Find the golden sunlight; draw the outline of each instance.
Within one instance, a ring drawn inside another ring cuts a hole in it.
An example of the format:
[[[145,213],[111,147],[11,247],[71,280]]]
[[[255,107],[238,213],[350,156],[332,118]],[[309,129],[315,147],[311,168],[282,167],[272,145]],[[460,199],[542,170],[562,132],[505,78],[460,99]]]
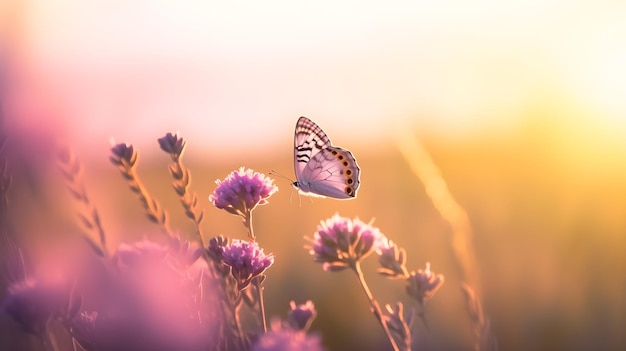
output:
[[[5,260],[19,273],[22,256],[32,261],[32,275],[67,278],[44,285],[0,274],[0,340],[20,351],[53,349],[48,326],[66,343],[55,350],[74,350],[77,342],[91,350],[147,349],[154,350],[261,350],[251,345],[274,333],[290,307],[317,319],[300,323],[313,331],[311,343],[322,343],[328,350],[493,349],[495,339],[502,350],[623,350],[626,321],[626,215],[626,1],[517,0],[363,1],[349,0],[288,1],[0,0],[0,175],[0,272]],[[38,298],[70,287],[37,317]],[[295,199],[294,176],[302,187],[327,198]],[[295,136],[299,143],[294,156],[294,128],[299,116],[309,117]],[[252,170],[230,177],[240,167]]]

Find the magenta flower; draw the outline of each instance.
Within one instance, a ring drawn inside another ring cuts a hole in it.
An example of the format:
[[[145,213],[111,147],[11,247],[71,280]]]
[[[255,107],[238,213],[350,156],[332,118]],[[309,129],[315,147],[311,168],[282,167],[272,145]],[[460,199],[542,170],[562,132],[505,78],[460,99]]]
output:
[[[379,256],[379,263],[381,267],[377,270],[379,273],[391,279],[407,278],[409,275],[406,265],[407,258],[406,255],[406,251],[398,246],[392,241],[385,237],[384,236],[377,246],[376,251]]]
[[[290,301],[290,309],[287,316],[287,322],[290,327],[295,330],[300,330],[307,331],[315,318],[317,316],[317,312],[314,305],[309,299],[305,304],[296,305],[294,301]]]
[[[339,271],[349,267],[353,267],[356,263],[371,254],[384,236],[378,229],[368,224],[363,222],[357,218],[353,220],[335,214],[332,218],[322,221],[314,234],[312,242],[312,246],[309,253],[314,256],[315,261],[323,263],[323,270]]]
[[[408,284],[407,289],[407,293],[421,304],[423,304],[425,300],[431,298],[444,282],[444,276],[440,274],[435,275],[430,269],[430,263],[427,261],[425,270],[418,270],[418,272],[411,272],[410,276],[407,280]]]
[[[279,320],[272,320],[271,330],[266,333],[262,334],[252,347],[251,351],[324,351],[320,338],[318,335],[309,335],[300,330],[297,331],[287,327],[283,327]]]
[[[223,247],[222,252],[223,263],[231,267],[231,273],[236,280],[239,291],[245,289],[255,277],[259,276],[274,263],[274,258],[272,254],[266,255],[263,250],[259,247],[257,242],[251,242],[233,239],[230,245]]]
[[[241,167],[240,169],[232,172],[222,181],[216,180],[217,187],[209,199],[217,208],[224,209],[230,213],[244,217],[258,205],[263,205],[268,203],[267,199],[279,189],[273,184],[273,180],[260,173]]]

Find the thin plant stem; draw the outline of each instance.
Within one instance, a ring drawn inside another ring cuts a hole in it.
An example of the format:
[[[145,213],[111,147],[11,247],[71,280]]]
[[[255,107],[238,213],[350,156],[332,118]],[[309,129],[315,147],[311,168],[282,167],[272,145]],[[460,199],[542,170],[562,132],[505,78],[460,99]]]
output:
[[[56,339],[47,326],[46,326],[43,331],[41,336],[42,338],[42,342],[45,350],[48,351],[55,351],[59,350]]]
[[[262,285],[262,279],[263,278],[259,279],[261,277],[257,277],[253,279],[253,283],[256,288],[259,308],[259,317],[262,323],[263,332],[266,333],[267,331],[267,326],[265,310],[264,303],[264,296],[263,291],[264,289]]]
[[[388,327],[383,315],[382,311],[378,303],[373,296],[366,282],[361,269],[360,265],[361,264],[357,261],[350,265],[355,272],[364,291],[371,305],[372,311],[379,322],[383,328],[386,335],[395,351],[399,351],[400,350]]]
[[[204,215],[203,211],[198,209],[197,195],[189,192],[189,187],[191,183],[191,176],[189,170],[182,164],[182,154],[171,154],[172,162],[168,168],[174,180],[172,185],[175,191],[179,196],[185,212],[185,215],[194,223],[196,236],[202,248],[204,244],[201,227],[201,223]]]
[[[73,336],[71,339],[72,343],[73,351],[78,351],[80,347],[81,351],[82,349],[83,348],[77,345],[78,344],[75,338]]]
[[[417,177],[424,185],[426,193],[442,217],[449,223],[452,230],[451,243],[452,251],[463,278],[463,292],[466,298],[466,304],[474,330],[475,338],[475,350],[482,351],[497,349],[495,338],[489,329],[489,324],[480,302],[480,279],[473,247],[473,234],[468,215],[453,197],[439,169],[435,164],[427,151],[415,136],[411,135],[407,128],[397,128],[395,140],[398,148]],[[468,289],[472,294],[467,293]],[[488,343],[483,342],[487,339]]]
[[[240,312],[242,304],[236,303],[238,304],[233,304],[233,309],[232,311],[238,338],[242,350],[246,349],[246,343],[244,339],[242,324],[241,323]]]
[[[138,158],[138,153],[132,149],[132,146],[125,146],[125,151],[130,150],[131,154],[129,155],[121,155],[117,152],[113,151],[114,155],[110,159],[113,164],[117,166],[124,179],[126,179],[131,191],[137,194],[146,212],[148,219],[154,223],[158,224],[161,228],[161,232],[167,237],[171,237],[172,235],[168,225],[167,214],[160,206],[157,200],[151,197],[149,193],[139,178],[136,172],[136,165]],[[121,145],[125,144],[117,144]]]
[[[81,221],[85,238],[95,252],[102,257],[108,257],[106,235],[103,228],[97,208],[91,202],[88,196],[83,180],[83,175],[82,166],[72,151],[67,147],[61,147],[58,154],[59,167],[65,179],[67,188],[70,193],[78,204],[82,206],[82,210],[77,214]],[[96,235],[99,239],[99,244],[95,243],[89,234]]]
[[[231,316],[234,321],[235,329],[237,334],[237,338],[241,346],[241,350],[245,350],[245,343],[243,339],[241,320],[239,316],[239,310],[241,305],[239,302],[239,294],[237,291],[237,296],[232,296],[229,292],[233,288],[229,283],[230,276],[223,277],[219,275],[215,268],[210,269],[213,278],[219,280],[220,288],[216,290],[222,302],[220,305],[222,314],[225,320],[230,320]],[[206,255],[207,250],[204,250]]]
[[[248,210],[245,215],[244,218],[244,225],[247,229],[248,231],[248,235],[251,241],[255,241],[256,237],[255,237],[253,228],[252,219],[252,210]]]
[[[147,190],[137,175],[135,168],[131,167],[128,171],[128,175],[130,176],[129,185],[138,195],[147,212],[149,218],[153,221],[159,224],[163,233],[168,236],[171,236],[171,234],[165,213],[158,204],[149,194]]]
[[[423,302],[421,305],[420,303],[420,310],[418,314],[418,315],[422,321],[426,329],[428,330],[430,329],[425,314],[425,307]]]
[[[181,199],[191,214],[193,214],[193,218],[189,217],[194,221],[196,232],[201,243],[203,243],[202,232],[200,225],[203,218],[201,211],[199,215],[195,215],[195,205],[193,200],[193,196],[187,191],[185,191],[184,195],[181,196]],[[188,170],[184,166],[180,157],[178,157],[175,164],[182,173],[183,171],[186,176],[186,185],[185,190],[187,190],[189,185],[191,182]]]

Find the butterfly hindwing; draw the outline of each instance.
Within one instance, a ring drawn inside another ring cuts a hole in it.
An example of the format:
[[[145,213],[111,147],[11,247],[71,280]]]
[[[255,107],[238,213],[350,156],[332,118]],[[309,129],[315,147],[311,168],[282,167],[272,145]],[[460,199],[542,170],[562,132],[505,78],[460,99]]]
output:
[[[320,127],[306,117],[301,117],[296,124],[294,157],[295,169],[297,180],[294,184],[300,191],[306,194],[332,197],[339,199],[347,199],[356,197],[356,192],[360,183],[360,168],[351,152],[342,148],[333,146],[327,136]]]
[[[325,196],[341,199],[354,198],[360,182],[359,177],[360,170],[352,154],[347,150],[337,147],[331,146],[318,153],[307,165],[303,171],[302,178],[299,182],[302,190]]]

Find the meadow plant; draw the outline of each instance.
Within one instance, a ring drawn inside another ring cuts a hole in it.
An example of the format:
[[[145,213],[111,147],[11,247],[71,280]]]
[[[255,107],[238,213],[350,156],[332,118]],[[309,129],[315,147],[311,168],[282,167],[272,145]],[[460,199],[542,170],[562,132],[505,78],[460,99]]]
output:
[[[97,293],[87,291],[77,277],[49,280],[29,274],[19,248],[3,233],[11,259],[7,261],[7,268],[13,271],[1,308],[25,331],[40,338],[44,349],[51,351],[69,350],[106,351],[113,350],[254,351],[303,350],[322,351],[322,335],[310,331],[318,313],[312,300],[301,304],[291,301],[284,319],[273,317],[268,328],[263,284],[276,258],[262,249],[252,225],[252,215],[257,206],[268,204],[268,200],[278,189],[266,175],[241,167],[216,182],[216,187],[207,200],[214,206],[242,219],[249,240],[231,239],[222,235],[212,237],[205,243],[201,226],[204,218],[197,194],[190,191],[191,173],[181,162],[187,142],[177,134],[168,133],[157,141],[161,149],[170,156],[169,173],[186,217],[194,223],[195,233],[189,235],[191,242],[170,229],[167,213],[140,180],[137,170],[138,152],[131,144],[113,144],[110,158],[142,205],[149,220],[159,227],[154,236],[136,242],[122,243],[110,252],[106,234],[95,206],[90,200],[82,180],[81,166],[68,148],[62,148],[57,159],[68,189],[80,207],[78,211],[83,236],[97,257],[100,267],[91,274],[96,281],[105,282]],[[371,223],[336,215],[321,222],[308,242],[307,250],[326,272],[352,271],[362,289],[373,313],[393,350],[410,350],[413,344],[412,327],[415,316],[420,316],[426,325],[423,306],[444,283],[443,275],[431,273],[429,262],[424,270],[409,271],[406,251],[390,240]],[[401,301],[382,306],[372,294],[360,264],[372,254],[378,255],[378,274],[393,280],[403,280],[406,284],[406,292],[419,308],[405,307]],[[3,205],[8,184],[4,164],[2,169]]]
[[[411,326],[415,312],[412,308],[405,312],[402,302],[397,302],[395,309],[386,304],[387,315],[373,295],[365,279],[361,266],[361,262],[375,251],[379,256],[379,262],[381,266],[377,271],[382,275],[392,279],[404,278],[407,283],[407,291],[410,296],[417,300],[422,308],[425,300],[431,297],[444,281],[443,275],[432,276],[427,263],[427,274],[422,271],[408,273],[406,266],[406,251],[392,243],[379,229],[356,218],[352,219],[336,215],[320,223],[310,242],[309,253],[313,256],[315,261],[322,263],[325,271],[335,272],[349,269],[355,274],[370,304],[372,312],[384,331],[394,350],[411,350],[412,341],[411,332]],[[426,320],[422,311],[421,315],[426,325]]]
[[[209,197],[209,201],[211,201],[215,207],[225,210],[230,213],[241,217],[248,232],[249,237],[253,242],[256,238],[253,230],[252,221],[252,211],[259,205],[263,205],[268,203],[268,198],[278,190],[271,179],[260,173],[241,167],[240,169],[232,172],[223,180],[216,180],[217,187]]]

